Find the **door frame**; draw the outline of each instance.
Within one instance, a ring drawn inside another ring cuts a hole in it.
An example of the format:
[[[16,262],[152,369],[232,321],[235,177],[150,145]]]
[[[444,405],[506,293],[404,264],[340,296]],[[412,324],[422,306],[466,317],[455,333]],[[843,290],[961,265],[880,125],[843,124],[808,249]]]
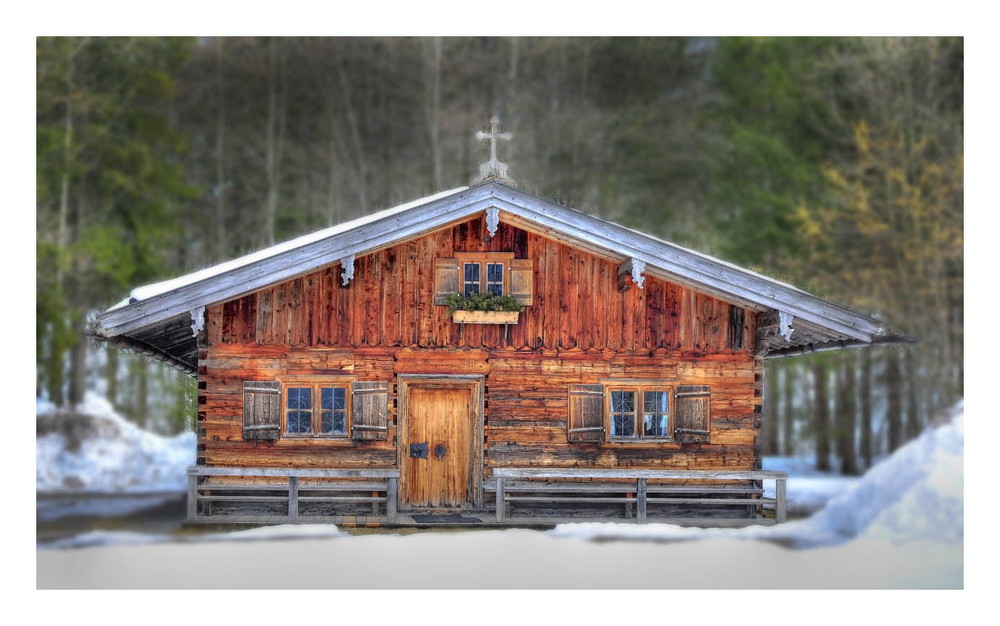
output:
[[[467,498],[467,504],[460,509],[482,510],[483,495],[482,484],[483,471],[484,403],[485,377],[481,375],[444,375],[398,374],[397,379],[398,405],[397,418],[397,466],[401,473],[397,491],[397,500],[400,510],[407,511],[413,508],[403,498],[404,488],[407,478],[404,474],[405,454],[406,442],[408,438],[409,392],[412,387],[470,389],[470,418],[472,422],[470,431],[469,452],[469,476]]]

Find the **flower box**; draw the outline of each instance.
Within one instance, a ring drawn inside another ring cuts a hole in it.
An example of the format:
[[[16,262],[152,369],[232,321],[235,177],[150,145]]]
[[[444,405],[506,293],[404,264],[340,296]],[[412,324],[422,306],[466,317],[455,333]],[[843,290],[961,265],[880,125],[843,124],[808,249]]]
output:
[[[453,322],[458,323],[485,324],[517,324],[519,317],[519,311],[478,311],[458,310],[453,312]]]

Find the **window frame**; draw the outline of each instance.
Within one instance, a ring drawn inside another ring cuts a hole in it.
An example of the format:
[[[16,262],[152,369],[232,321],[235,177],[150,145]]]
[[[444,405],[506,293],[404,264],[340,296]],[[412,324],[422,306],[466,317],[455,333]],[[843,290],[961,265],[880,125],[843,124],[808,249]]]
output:
[[[352,392],[355,379],[351,377],[297,377],[279,379],[281,390],[280,438],[285,439],[308,440],[312,439],[335,440],[351,440],[352,404]],[[310,433],[296,433],[288,432],[288,401],[290,388],[311,388]],[[344,392],[344,432],[326,433],[321,432],[323,410],[321,406],[323,388],[342,388]]]
[[[604,421],[608,442],[676,442],[673,431],[675,425],[676,415],[675,383],[650,381],[639,383],[629,383],[617,382],[604,384],[605,397],[604,402]],[[645,426],[645,396],[646,392],[661,392],[667,394],[667,435],[652,435],[648,436],[644,434]],[[614,417],[624,413],[612,411],[613,407],[612,402],[613,392],[631,392],[635,395],[632,413],[633,435],[615,435],[613,427]]]
[[[458,279],[459,277],[458,293],[464,296],[466,293],[465,264],[479,264],[479,279],[478,284],[479,294],[489,293],[489,264],[498,264],[502,265],[501,295],[509,295],[511,290],[510,279],[510,263],[515,257],[514,252],[483,252],[479,253],[459,252],[454,254],[454,258],[458,261],[459,266]]]

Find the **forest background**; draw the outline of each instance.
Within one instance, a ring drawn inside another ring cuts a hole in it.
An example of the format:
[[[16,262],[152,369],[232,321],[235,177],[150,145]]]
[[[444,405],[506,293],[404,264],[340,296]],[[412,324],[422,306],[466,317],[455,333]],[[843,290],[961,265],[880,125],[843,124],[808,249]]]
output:
[[[495,112],[514,137],[500,154],[522,189],[779,278],[847,306],[879,316],[889,328],[920,340],[904,347],[839,351],[766,362],[764,454],[816,454],[818,467],[856,474],[912,437],[964,394],[963,131],[964,47],[962,38],[638,38],[407,38],[163,38],[41,37],[36,44],[36,396],[70,408],[93,389],[142,426],[168,434],[192,427],[193,380],[153,361],[84,338],[90,319],[136,286],[182,274],[363,214],[469,182],[487,150],[473,138]]]

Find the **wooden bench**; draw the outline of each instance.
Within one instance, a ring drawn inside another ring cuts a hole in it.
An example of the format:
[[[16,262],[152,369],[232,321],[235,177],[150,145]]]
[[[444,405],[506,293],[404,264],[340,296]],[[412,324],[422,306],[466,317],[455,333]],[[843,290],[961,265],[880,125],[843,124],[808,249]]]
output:
[[[553,503],[608,504],[625,505],[628,518],[634,506],[636,522],[646,523],[648,504],[663,504],[697,506],[773,506],[778,524],[786,520],[786,473],[768,471],[618,470],[498,468],[493,470],[493,478],[486,481],[484,488],[494,490],[496,495],[496,520],[502,523],[508,518],[507,508],[509,504]],[[765,498],[757,481],[774,480],[776,484],[775,498]]]
[[[398,521],[397,504],[397,490],[399,471],[395,469],[314,469],[240,468],[195,466],[188,469],[187,521],[203,521],[207,519],[225,517],[199,512],[199,503],[203,503],[209,512],[212,502],[274,503],[287,501],[287,521],[293,522],[310,518],[299,513],[299,503],[372,504],[372,516],[378,516],[379,508],[384,507],[386,519],[391,523]],[[283,482],[252,483],[232,482],[234,478],[261,478]],[[302,479],[318,479],[323,482],[305,483]]]

